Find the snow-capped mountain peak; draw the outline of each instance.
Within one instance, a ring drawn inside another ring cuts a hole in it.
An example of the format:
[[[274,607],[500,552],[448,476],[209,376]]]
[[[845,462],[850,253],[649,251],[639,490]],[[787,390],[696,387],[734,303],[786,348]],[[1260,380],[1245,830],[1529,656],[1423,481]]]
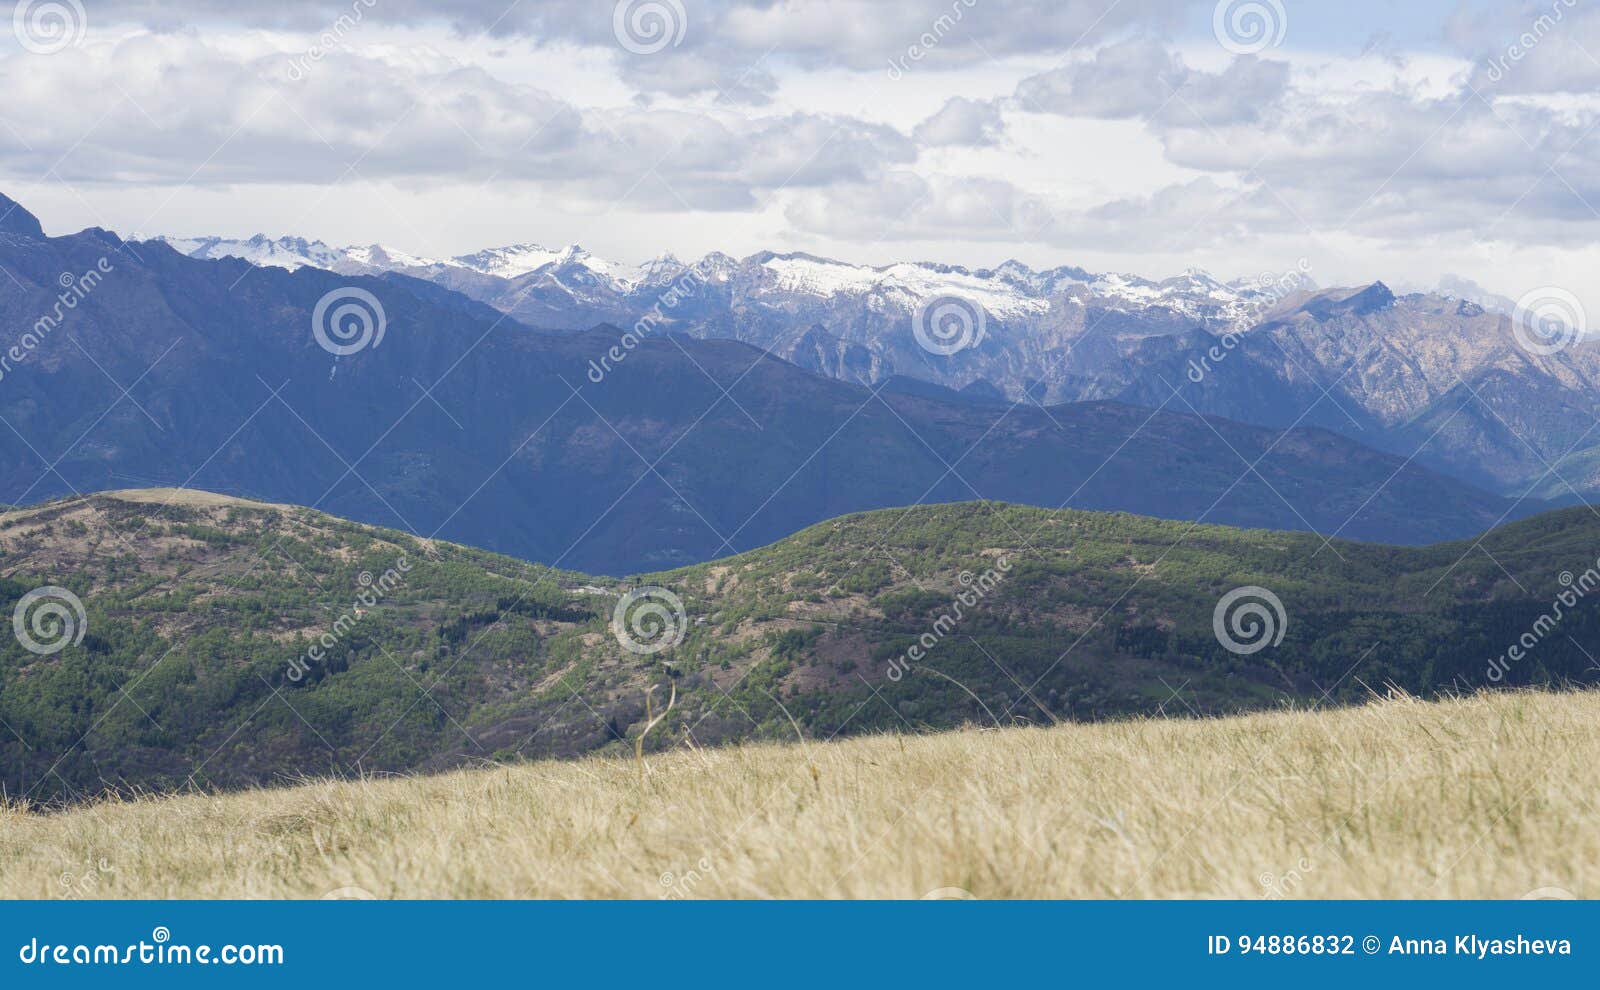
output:
[[[741,268],[738,260],[722,252],[711,252],[691,267],[698,272],[704,280],[714,283],[724,283],[732,279]]]
[[[383,269],[405,268],[466,267],[453,259],[434,259],[413,255],[403,251],[377,244],[362,247],[354,246],[342,249],[342,253],[350,260],[361,264]]]
[[[981,305],[988,313],[1001,319],[1046,313],[1050,307],[1049,302],[1002,279],[980,275],[959,267],[924,263],[899,263],[878,268],[861,266],[801,253],[779,255],[767,253],[750,258],[764,269],[766,282],[760,292],[767,297],[788,294],[823,298],[871,295],[882,304],[914,311],[927,299],[943,296],[961,296]]]
[[[153,239],[191,257],[204,258],[236,257],[259,266],[271,266],[292,270],[302,267],[329,268],[341,261],[344,253],[321,241],[295,237],[268,238],[261,233],[245,240],[233,240],[216,237],[184,238],[157,237]]]
[[[690,268],[669,251],[643,264],[638,270],[638,285],[665,284],[677,278]]]
[[[597,257],[584,250],[581,246],[574,244],[565,250],[558,264],[562,267],[574,265],[580,266],[619,289],[630,288],[641,280],[643,268],[621,264]]]
[[[655,291],[692,271],[709,284],[745,283],[749,299],[788,311],[855,299],[876,312],[914,312],[932,297],[957,296],[971,300],[1000,322],[1034,320],[1065,304],[1132,312],[1159,309],[1195,319],[1231,321],[1244,318],[1283,291],[1253,278],[1224,282],[1197,267],[1158,281],[1124,272],[1093,273],[1069,265],[1038,271],[1012,258],[989,270],[927,262],[904,262],[880,266],[859,265],[801,252],[762,252],[741,260],[715,251],[689,266],[669,252],[634,267],[595,256],[576,243],[555,249],[527,241],[445,259],[430,258],[379,245],[332,248],[323,242],[289,237],[271,239],[261,235],[243,241],[212,237],[162,240],[184,253],[203,258],[240,257],[254,264],[290,268],[312,266],[350,272],[401,270],[430,279],[467,271],[507,281],[530,279],[592,307]]]
[[[554,250],[533,243],[525,243],[487,249],[472,254],[458,256],[452,260],[463,267],[488,275],[503,278],[516,278],[548,265],[558,263],[576,251],[582,251],[575,245],[564,249]]]

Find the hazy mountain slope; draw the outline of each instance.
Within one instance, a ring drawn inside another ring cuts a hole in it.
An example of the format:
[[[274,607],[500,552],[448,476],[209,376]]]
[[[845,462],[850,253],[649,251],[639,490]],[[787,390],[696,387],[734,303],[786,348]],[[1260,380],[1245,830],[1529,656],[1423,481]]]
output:
[[[1421,295],[1395,297],[1380,283],[1363,290],[1321,293],[1246,332],[1238,350],[1214,365],[1222,376],[1198,383],[1183,381],[1189,403],[1200,412],[1238,412],[1239,393],[1278,393],[1277,401],[1257,402],[1246,418],[1269,424],[1288,423],[1309,409],[1307,419],[1478,483],[1521,493],[1571,449],[1585,450],[1600,441],[1596,418],[1600,413],[1600,344],[1581,342],[1542,355],[1519,343],[1510,318],[1464,301]],[[1161,395],[1170,376],[1143,384],[1142,398]],[[1575,472],[1569,479],[1580,489],[1592,488],[1600,478]]]
[[[492,756],[577,754],[614,745],[643,727],[648,686],[676,683],[677,705],[652,737],[656,744],[792,737],[795,721],[810,735],[1148,713],[1222,712],[1300,702],[1350,701],[1389,681],[1416,692],[1594,677],[1582,647],[1600,631],[1600,610],[1583,600],[1526,656],[1492,673],[1489,664],[1531,630],[1565,585],[1557,574],[1591,567],[1600,523],[1586,508],[1543,516],[1491,533],[1478,548],[1462,544],[1413,549],[1345,543],[1326,549],[1312,536],[980,503],[887,511],[832,520],[760,551],[655,577],[682,602],[655,593],[615,616],[624,585],[345,522],[316,512],[185,492],[150,491],[93,496],[0,515],[0,609],[21,612],[38,653],[10,635],[0,641],[0,780],[11,797],[70,799],[110,787],[242,786],[310,773],[438,768]],[[1258,653],[1237,656],[1222,645],[1212,628],[1218,599],[1245,584],[1266,586],[1283,602]],[[69,632],[36,620],[61,591],[24,601],[39,586],[69,589],[84,610]],[[623,638],[664,647],[653,655],[626,650]],[[683,639],[648,640],[652,621]]]
[[[979,270],[927,263],[870,267],[806,255],[764,252],[739,261],[716,253],[689,265],[667,256],[638,269],[601,260],[574,246],[557,251],[524,244],[437,263],[378,248],[334,249],[296,239],[257,239],[219,247],[215,238],[182,243],[202,257],[229,250],[263,265],[317,264],[354,273],[395,272],[440,283],[534,326],[577,330],[605,320],[625,326],[654,311],[661,325],[698,337],[744,340],[823,375],[870,385],[899,374],[959,389],[976,386],[1045,403],[1110,398],[1153,406],[1172,403],[1175,386],[1194,410],[1274,427],[1298,422],[1330,429],[1477,484],[1516,494],[1557,481],[1563,494],[1600,488],[1590,464],[1599,438],[1589,431],[1600,415],[1600,344],[1584,341],[1545,355],[1528,349],[1513,336],[1509,301],[1446,279],[1453,292],[1394,294],[1383,284],[1311,292],[1302,271],[1225,283],[1197,270],[1162,281],[1064,267],[1039,272],[1017,262]],[[960,299],[981,325],[954,355],[930,353],[912,331],[930,303]]]
[[[1305,280],[1296,273],[1277,286],[1258,280],[1220,281],[1197,269],[1160,282],[1124,274],[1094,274],[1069,265],[1039,272],[1012,260],[992,270],[928,263],[864,266],[798,253],[762,252],[740,260],[715,252],[691,264],[667,255],[635,268],[598,258],[575,245],[557,251],[523,244],[436,262],[377,247],[336,249],[297,238],[270,240],[259,236],[243,242],[208,238],[166,242],[204,258],[229,253],[257,264],[293,268],[314,265],[352,274],[401,273],[463,292],[533,326],[577,331],[605,321],[626,325],[655,310],[665,324],[696,337],[738,339],[844,380],[875,382],[898,372],[960,388],[982,380],[1015,397],[1028,394],[1045,403],[1108,397],[1126,378],[1116,377],[1131,350],[1158,339],[1233,325]],[[952,358],[933,355],[920,346],[912,333],[913,320],[932,299],[963,299],[983,309],[984,338]],[[814,364],[814,326],[858,354]]]
[[[634,347],[612,328],[571,335],[540,334],[437,288],[394,275],[376,279],[191,259],[157,243],[124,249],[112,234],[92,231],[66,238],[0,237],[0,261],[16,280],[0,281],[0,319],[27,327],[57,304],[61,274],[111,268],[5,376],[0,402],[0,502],[19,503],[80,491],[160,484],[200,487],[298,504],[559,565],[613,574],[685,564],[758,546],[837,514],[922,501],[991,498],[1042,505],[1114,509],[1243,525],[1317,529],[1354,538],[1415,542],[1468,535],[1538,503],[1516,505],[1321,431],[1289,433],[1111,404],[1035,408],[866,388],[819,377],[741,343],[655,336]],[[316,342],[312,317],[319,300],[351,288],[373,293],[387,316],[382,343],[336,358]]]

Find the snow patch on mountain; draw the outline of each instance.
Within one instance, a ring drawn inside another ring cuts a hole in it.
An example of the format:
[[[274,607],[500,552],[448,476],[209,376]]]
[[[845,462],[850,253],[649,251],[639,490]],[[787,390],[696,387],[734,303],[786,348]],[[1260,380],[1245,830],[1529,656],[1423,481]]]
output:
[[[235,257],[255,265],[293,270],[302,267],[332,268],[353,265],[385,270],[460,268],[500,278],[514,279],[549,266],[577,264],[608,281],[626,281],[636,270],[594,257],[576,245],[554,250],[532,243],[511,245],[446,259],[426,257],[378,244],[335,248],[321,241],[294,237],[270,238],[260,234],[244,240],[215,237],[180,238],[162,237],[154,238],[189,256],[199,258]]]
[[[375,268],[390,270],[397,268],[460,268],[467,267],[454,259],[434,259],[413,255],[396,249],[375,244],[363,247],[348,247],[341,250],[342,254],[351,261]]]
[[[771,287],[780,292],[791,292],[823,297],[844,293],[860,294],[869,291],[878,283],[877,273],[872,269],[802,254],[771,256],[761,265],[775,277]]]
[[[320,241],[294,237],[271,239],[259,234],[247,240],[233,240],[216,237],[184,238],[157,237],[153,239],[191,257],[213,259],[227,257],[239,258],[258,266],[283,268],[293,270],[302,267],[329,268],[343,260],[346,254]]]
[[[988,270],[921,262],[868,267],[802,253],[759,253],[741,261],[715,251],[690,266],[668,253],[635,267],[594,256],[576,244],[555,250],[529,241],[445,259],[427,258],[379,245],[333,248],[320,241],[256,236],[245,241],[220,238],[158,238],[184,253],[201,258],[238,257],[256,264],[292,269],[309,266],[345,270],[408,271],[431,278],[452,271],[469,271],[513,281],[538,273],[538,282],[578,299],[599,302],[609,296],[619,299],[665,287],[690,270],[709,284],[725,284],[750,278],[751,296],[781,308],[834,299],[864,301],[871,311],[915,311],[930,299],[955,295],[979,304],[996,320],[1026,322],[1045,316],[1062,303],[1134,313],[1159,308],[1203,321],[1246,319],[1276,292],[1254,280],[1223,282],[1196,268],[1160,282],[1127,273],[1093,273],[1068,265],[1039,272],[1014,259]]]
[[[488,249],[467,255],[458,256],[453,260],[461,266],[481,273],[503,278],[516,278],[561,260],[566,251],[562,249],[553,250],[534,243],[526,243]]]
[[[960,268],[913,263],[902,263],[879,268],[858,266],[802,254],[768,256],[760,263],[773,277],[767,292],[808,295],[822,298],[876,294],[907,309],[917,309],[924,301],[943,296],[959,296],[980,304],[991,315],[1003,319],[1048,313],[1049,301],[1030,295],[1001,279],[986,278]]]

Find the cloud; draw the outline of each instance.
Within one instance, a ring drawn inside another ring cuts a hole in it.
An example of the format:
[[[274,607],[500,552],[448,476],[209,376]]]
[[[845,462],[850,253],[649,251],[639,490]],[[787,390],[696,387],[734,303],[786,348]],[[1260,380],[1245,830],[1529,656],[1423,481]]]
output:
[[[1385,92],[1334,103],[1305,97],[1281,108],[1259,125],[1175,128],[1160,132],[1168,158],[1176,164],[1201,171],[1242,175],[1270,191],[1303,223],[1319,229],[1351,230],[1389,238],[1454,233],[1472,240],[1491,235],[1531,243],[1572,235],[1571,223],[1592,229],[1600,199],[1600,142],[1592,113],[1576,117],[1525,104],[1490,104],[1467,92],[1440,99],[1423,99],[1401,92]]]
[[[1153,30],[1176,26],[1195,0],[904,0],[891,4],[875,0],[679,0],[676,5],[639,0],[620,0],[626,11],[649,9],[677,22],[681,7],[682,39],[655,57],[668,62],[681,53],[697,53],[742,69],[766,58],[812,67],[879,68],[926,36],[937,36],[940,63],[964,64],[1017,54],[1047,53],[1057,57],[1077,46],[1095,44],[1135,25]],[[387,27],[445,25],[460,33],[524,39],[540,44],[576,44],[621,50],[613,28],[618,3],[611,0],[543,0],[510,4],[503,0],[278,0],[270,4],[241,4],[227,0],[103,0],[92,7],[91,18],[95,23],[136,23],[167,32],[185,27],[254,27],[319,32],[342,16],[356,15]],[[665,74],[655,74],[656,82],[667,82]]]
[[[918,144],[931,147],[954,146],[988,146],[997,142],[1003,130],[1003,122],[999,104],[994,101],[981,101],[958,96],[948,100],[942,109],[917,125],[912,136]]]
[[[1473,64],[1469,85],[1486,94],[1590,94],[1600,85],[1600,12],[1576,0],[1541,0],[1535,3],[1481,5],[1463,4],[1446,24],[1445,35]]]
[[[310,62],[283,53],[245,54],[188,33],[134,35],[117,43],[40,58],[0,59],[0,85],[10,97],[0,119],[0,164],[15,174],[52,173],[70,181],[196,184],[314,183],[332,186],[346,180],[446,178],[469,182],[524,181],[543,183],[609,205],[625,199],[631,208],[733,210],[753,207],[777,189],[866,180],[886,167],[915,160],[915,147],[905,135],[885,125],[818,113],[718,113],[672,108],[583,108],[530,86],[507,83],[480,68],[428,53],[398,52],[380,56],[335,50]]]
[[[1014,245],[1042,245],[1079,252],[1089,248],[1146,251],[1194,251],[1270,234],[1304,234],[1300,224],[1257,185],[1227,186],[1209,177],[1164,187],[1147,195],[1115,199],[1094,206],[1074,208],[1001,180],[976,177],[927,177],[895,170],[873,182],[826,187],[792,195],[785,216],[799,233],[867,240],[998,242]]]
[[[1179,78],[1173,96],[1155,114],[1156,120],[1167,125],[1212,126],[1259,121],[1269,111],[1281,104],[1288,92],[1290,75],[1288,63],[1246,55],[1233,60],[1227,69],[1220,73],[1184,71]]]
[[[701,94],[713,94],[718,102],[733,105],[761,106],[771,103],[778,87],[778,80],[772,72],[760,65],[729,64],[706,52],[692,51],[685,53],[675,53],[670,57],[642,57],[626,59],[622,64],[621,76],[648,99],[655,94],[678,97],[690,97]]]
[[[1489,101],[1463,89],[1435,99],[1397,88],[1353,96],[1285,90],[1278,67],[1241,57],[1224,71],[1189,77],[1196,101],[1177,113],[1147,90],[1085,91],[1096,112],[1140,123],[1161,146],[1166,161],[1192,176],[1142,192],[1086,202],[1074,189],[1019,185],[989,177],[966,178],[887,172],[879,180],[819,189],[794,201],[785,215],[800,231],[877,239],[986,241],[1012,239],[1052,245],[1117,244],[1170,252],[1225,249],[1271,238],[1296,238],[1309,244],[1354,237],[1396,246],[1447,245],[1453,249],[1493,244],[1586,249],[1600,227],[1600,114],[1590,110],[1552,109],[1524,101]],[[1206,113],[1219,92],[1259,92],[1262,102],[1227,113]],[[923,122],[916,136],[925,145],[935,122],[976,111],[956,103]],[[1134,59],[1100,55],[1100,65],[1175,65],[1144,50]],[[1081,75],[1055,94],[1070,94]]]
[[[1115,199],[1061,218],[1054,232],[1057,239],[1068,243],[1135,242],[1144,250],[1192,251],[1282,232],[1304,233],[1297,221],[1258,186],[1248,184],[1237,187],[1225,186],[1209,176],[1165,187],[1146,195]]]
[[[784,215],[797,230],[808,233],[868,240],[910,240],[950,238],[1034,243],[1044,240],[1055,219],[1054,208],[1045,198],[1035,196],[1004,180],[967,176],[927,176],[900,170],[888,172],[873,181],[841,184],[791,195]]]
[[[505,184],[533,187],[584,225],[656,223],[769,240],[775,218],[789,235],[878,242],[1029,243],[1068,248],[1226,252],[1265,239],[1359,239],[1373,251],[1496,242],[1573,250],[1595,242],[1600,204],[1600,62],[1600,16],[1578,8],[1551,20],[1563,0],[1514,5],[1469,1],[1442,36],[1470,62],[1428,52],[1345,60],[1290,47],[1231,58],[1208,33],[1171,43],[1214,5],[1174,0],[683,0],[683,30],[654,55],[628,51],[617,39],[611,0],[483,0],[283,0],[269,5],[203,0],[110,0],[92,5],[89,42],[52,56],[0,56],[0,170],[12,178],[61,177],[79,189],[170,186],[343,187],[366,180],[463,189],[492,204]],[[340,18],[360,14],[360,29],[321,43]],[[156,26],[155,33],[112,28],[131,22]]]
[[[1156,42],[1146,39],[1135,39],[1098,49],[1092,56],[1022,80],[1016,88],[1016,98],[1028,109],[1071,117],[1125,118],[1147,115],[1162,108],[1181,81],[1179,77],[1184,70],[1181,61]]]
[[[1136,38],[1102,47],[1088,57],[1021,80],[1016,89],[1015,98],[1027,109],[1069,117],[1116,118],[1151,118],[1155,120],[1220,124],[1257,119],[1261,112],[1279,102],[1288,90],[1289,64],[1246,56],[1235,59],[1223,73],[1213,73],[1190,69],[1181,58],[1150,38]]]

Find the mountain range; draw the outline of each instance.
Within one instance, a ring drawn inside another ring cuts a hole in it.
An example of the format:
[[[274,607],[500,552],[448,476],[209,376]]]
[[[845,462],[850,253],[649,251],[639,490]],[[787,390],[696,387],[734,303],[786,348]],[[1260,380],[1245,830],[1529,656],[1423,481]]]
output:
[[[1518,452],[1508,439],[1542,423],[1584,463],[1583,345],[1526,358],[1508,321],[1471,300],[1284,282],[1229,287],[1194,272],[1164,284],[1070,272],[901,265],[869,272],[797,254],[725,259],[692,274],[668,259],[628,272],[569,249],[546,261],[531,247],[435,263],[386,251],[265,242],[257,265],[214,243],[129,242],[101,228],[54,238],[20,205],[0,197],[0,389],[0,499],[20,507],[0,514],[0,602],[27,631],[0,643],[0,789],[29,801],[72,802],[108,790],[249,787],[292,775],[445,768],[479,760],[779,736],[1232,710],[1349,701],[1387,682],[1420,695],[1509,684],[1589,683],[1597,612],[1580,595],[1536,653],[1505,662],[1505,646],[1549,625],[1550,602],[1592,564],[1600,517],[1590,506],[1552,510],[1551,485],[1512,496],[1488,489]],[[939,355],[904,322],[926,292],[979,304],[975,346]],[[1258,650],[1231,647],[1216,616],[1224,601],[1266,589],[1273,635]],[[1459,453],[1482,485],[1390,448],[1408,429]],[[1057,379],[954,374],[963,360],[1034,368],[1066,354],[1084,374]],[[64,627],[23,621],[40,594],[65,604],[75,634],[46,650],[29,640]],[[629,636],[665,624],[671,641],[638,650]],[[1284,368],[1331,368],[1360,355],[1333,383]],[[1472,394],[1448,414],[1437,404],[1464,387]],[[671,716],[643,739],[664,696]]]
[[[608,325],[577,333],[541,332],[438,284],[391,272],[379,277],[190,257],[161,242],[129,243],[99,228],[51,239],[13,202],[0,229],[0,322],[21,329],[0,389],[0,499],[14,504],[133,485],[196,487],[313,508],[557,566],[617,575],[682,566],[761,546],[831,517],[876,508],[969,499],[1106,510],[1405,543],[1460,538],[1547,506],[1495,495],[1320,428],[1273,429],[1194,413],[1100,400],[1039,407],[899,376],[867,386],[820,375],[745,342],[666,332],[636,339]],[[356,289],[381,311],[355,345],[339,345],[319,322],[331,299],[351,303]]]
[[[417,278],[457,291],[533,327],[576,332],[603,322],[629,327],[644,318],[652,331],[745,341],[819,374],[870,386],[899,376],[925,380],[970,396],[1044,404],[1108,400],[1221,416],[1271,427],[1316,425],[1500,493],[1569,498],[1600,489],[1600,345],[1586,338],[1548,354],[1527,347],[1516,334],[1510,301],[1448,276],[1441,284],[1450,291],[1396,293],[1383,283],[1318,290],[1302,261],[1252,279],[1222,281],[1196,269],[1162,281],[1066,266],[1037,271],[1013,260],[989,270],[920,262],[868,267],[803,254],[763,252],[740,260],[717,252],[689,264],[666,254],[638,267],[604,261],[575,246],[552,250],[529,243],[436,261],[377,246],[334,249],[316,241],[257,237],[243,242],[211,238],[167,242],[193,257],[240,257],[258,265],[323,267],[340,273]],[[919,343],[914,329],[934,302],[957,300],[982,324],[955,353],[932,352]]]

